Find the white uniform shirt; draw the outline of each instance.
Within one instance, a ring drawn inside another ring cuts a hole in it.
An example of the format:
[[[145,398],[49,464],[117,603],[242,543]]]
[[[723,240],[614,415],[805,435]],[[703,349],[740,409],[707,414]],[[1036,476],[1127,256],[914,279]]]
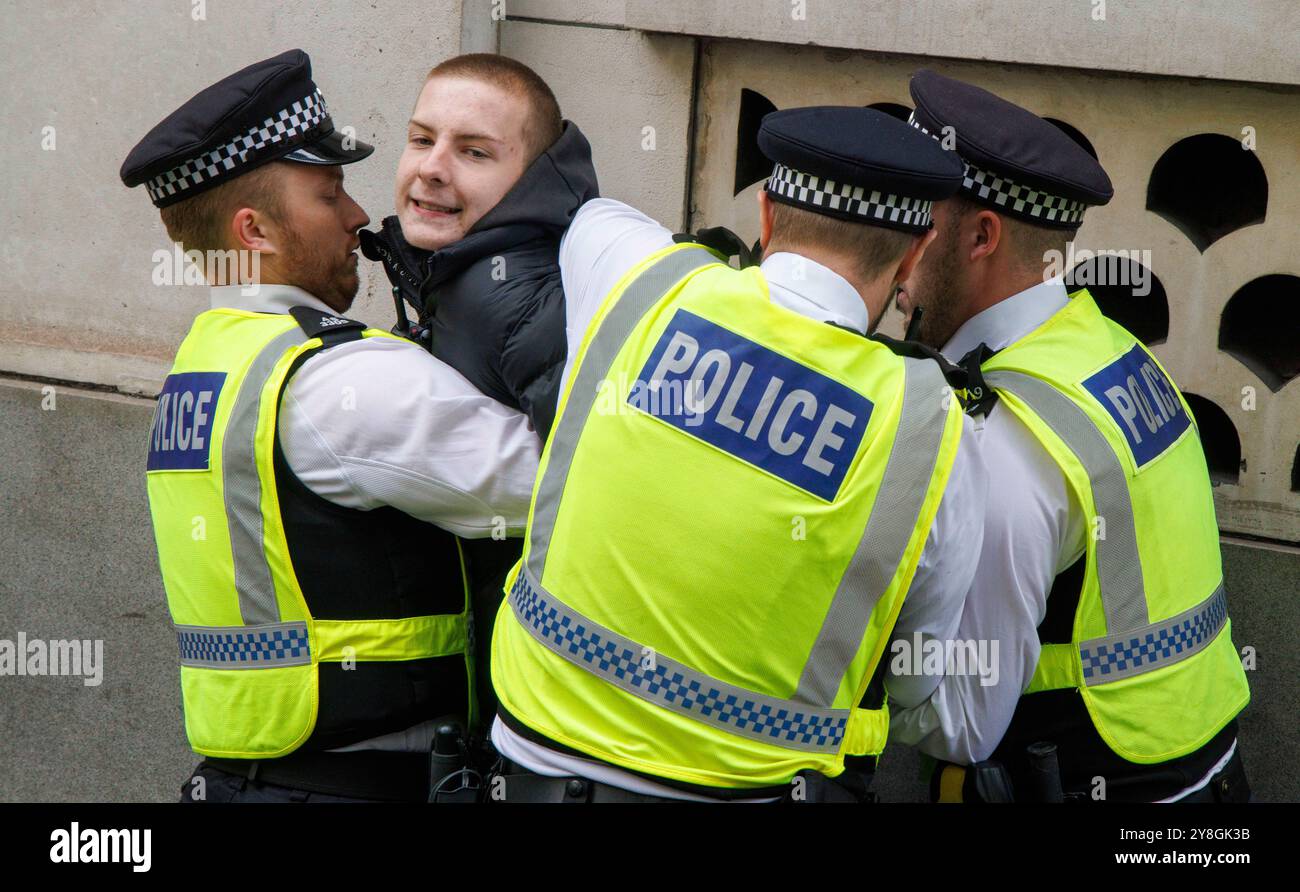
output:
[[[413,343],[386,338],[365,338],[333,346],[307,359],[288,382],[277,424],[284,456],[290,468],[311,491],[336,504],[365,511],[388,505],[465,538],[482,538],[503,527],[508,535],[523,534],[540,455],[540,443],[526,416],[482,394],[458,372]],[[261,285],[255,294],[245,295],[240,285],[212,287],[211,307],[284,314],[299,304],[331,314],[335,311],[310,294],[290,285]],[[431,722],[342,748],[428,751],[433,729]]]
[[[1036,630],[1045,615],[1047,595],[1057,574],[1068,568],[1085,550],[1083,510],[1069,491],[1060,468],[1021,421],[1004,407],[996,407],[978,430],[988,476],[987,508],[979,566],[966,601],[957,638],[998,644],[996,683],[986,684],[980,676],[947,675],[925,704],[893,711],[890,731],[892,741],[913,744],[934,757],[964,764],[988,759],[1004,735],[1022,693],[1032,676],[1041,650]],[[1057,277],[1031,287],[984,310],[962,325],[941,351],[954,362],[983,343],[997,351],[1028,335],[1068,303],[1064,283]]]
[[[913,584],[901,610],[893,637],[911,643],[916,632],[924,639],[949,640],[956,632],[962,606],[981,544],[986,479],[969,418],[964,418],[965,427],[950,481],[920,559]],[[597,198],[580,207],[560,246],[560,263],[566,299],[566,318],[569,349],[561,391],[569,379],[576,353],[590,322],[616,283],[636,264],[672,243],[672,232],[624,203]],[[766,257],[761,266],[774,303],[818,321],[831,321],[865,333],[869,323],[866,305],[854,287],[829,268],[799,255],[780,252]],[[636,791],[683,798],[682,793],[611,767],[554,752],[519,736],[498,719],[493,726],[492,740],[503,755],[530,770],[551,776],[580,775]],[[922,703],[939,685],[940,675],[888,675],[885,680],[891,698],[910,705]]]
[[[970,676],[946,675],[929,700],[917,707],[895,711],[891,717],[891,740],[913,744],[934,757],[964,765],[990,758],[1008,728],[1021,695],[1032,678],[1041,650],[1037,629],[1045,617],[1048,595],[1056,576],[1082,557],[1086,548],[1087,523],[1082,506],[1067,485],[1063,472],[1022,421],[1008,410],[995,408],[977,433],[987,460],[988,494],[983,543],[977,573],[967,598],[958,633],[959,638],[999,642],[998,683],[986,686]],[[1026,337],[1069,303],[1062,279],[1053,278],[1024,290],[979,313],[961,326],[941,352],[955,362],[982,343],[998,351]],[[1174,801],[1204,787],[1235,753],[1236,743],[1199,782],[1162,801]]]
[[[278,422],[282,446],[289,467],[313,493],[344,507],[367,510],[387,505],[466,538],[484,538],[503,525],[510,536],[523,534],[540,453],[539,441],[526,416],[482,394],[458,372],[413,343],[387,338],[366,338],[337,345],[308,358],[289,381]],[[298,287],[262,284],[255,295],[244,295],[236,285],[211,288],[212,307],[285,314],[292,306],[301,305],[334,314],[323,302]]]

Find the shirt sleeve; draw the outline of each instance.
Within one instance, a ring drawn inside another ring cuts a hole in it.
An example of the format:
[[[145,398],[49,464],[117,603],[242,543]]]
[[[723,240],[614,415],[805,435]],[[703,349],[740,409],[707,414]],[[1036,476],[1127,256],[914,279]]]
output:
[[[915,657],[924,657],[928,641],[939,644],[954,640],[982,545],[984,512],[988,480],[980,443],[974,432],[973,419],[963,415],[961,436],[950,476],[894,629],[889,648],[884,657],[887,662],[885,685],[892,702],[912,707],[925,701],[940,683],[944,675]]]
[[[287,464],[310,490],[337,504],[366,511],[388,505],[466,538],[521,534],[526,525],[532,489],[539,462],[540,444],[525,415],[484,396],[456,371],[413,344],[388,338],[368,338],[333,347],[309,359],[288,383],[280,415],[279,432]]]
[[[1020,420],[1002,406],[991,414],[982,438],[985,455],[990,456],[984,534],[976,571],[957,631],[957,640],[974,643],[980,656],[976,672],[945,674],[931,696],[922,704],[904,704],[891,715],[890,740],[914,745],[938,759],[967,764],[990,758],[1010,724],[1021,695],[1032,678],[1041,651],[1036,629],[1045,616],[1047,597],[1055,577],[1081,555],[1085,546],[1082,511],[1066,485],[1063,473]]]
[[[612,288],[634,267],[648,256],[673,244],[672,232],[640,211],[614,199],[598,198],[587,202],[577,211],[561,242],[559,260],[566,305],[566,329],[568,352],[560,389],[561,394],[567,385],[574,358],[589,325]]]

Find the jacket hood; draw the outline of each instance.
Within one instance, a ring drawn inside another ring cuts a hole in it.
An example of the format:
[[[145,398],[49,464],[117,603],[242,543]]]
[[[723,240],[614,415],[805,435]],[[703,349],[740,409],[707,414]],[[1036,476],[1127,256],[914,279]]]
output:
[[[582,204],[599,195],[596,175],[592,161],[590,144],[577,126],[572,121],[565,121],[561,136],[528,167],[508,193],[477,222],[462,241],[466,241],[478,233],[502,226],[521,224],[562,233]]]

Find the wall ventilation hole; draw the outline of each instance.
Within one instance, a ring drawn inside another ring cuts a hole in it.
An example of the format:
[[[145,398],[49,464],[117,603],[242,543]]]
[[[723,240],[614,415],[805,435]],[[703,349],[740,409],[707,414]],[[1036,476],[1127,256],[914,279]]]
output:
[[[867,105],[866,108],[877,110],[885,113],[899,120],[906,122],[911,114],[912,110],[909,106],[888,102],[878,102]]]
[[[1270,274],[1252,280],[1237,291],[1224,308],[1219,331],[1219,348],[1235,358],[1257,375],[1272,391],[1277,392],[1300,373],[1300,277],[1283,274]]]
[[[1104,314],[1123,327],[1148,346],[1163,343],[1168,338],[1169,312],[1166,292],[1157,276],[1142,263],[1115,254],[1099,254],[1078,264],[1067,273],[1065,279],[1066,289],[1072,292],[1078,288],[1087,288]]]
[[[1234,425],[1226,412],[1209,399],[1184,391],[1183,394],[1194,416],[1207,462],[1210,477],[1213,484],[1237,484],[1242,467],[1240,438]]]
[[[1087,153],[1095,159],[1098,158],[1097,152],[1092,144],[1083,133],[1071,125],[1063,121],[1049,117],[1044,119],[1058,128],[1084,149]]]
[[[1153,168],[1148,186],[1146,207],[1178,228],[1203,252],[1217,240],[1243,227],[1263,222],[1266,214],[1268,193],[1267,177],[1258,157],[1235,139],[1221,134],[1199,134],[1182,139],[1166,150]]]
[[[776,110],[776,106],[761,93],[742,87],[737,128],[737,142],[733,197],[751,185],[764,179],[771,173],[772,164],[759,150],[757,137],[763,117],[767,114]]]

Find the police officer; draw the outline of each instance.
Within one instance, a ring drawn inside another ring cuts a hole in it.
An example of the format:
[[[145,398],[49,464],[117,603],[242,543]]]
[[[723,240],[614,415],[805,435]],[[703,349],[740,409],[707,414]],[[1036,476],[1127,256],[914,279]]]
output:
[[[1109,202],[1113,187],[1099,163],[1050,122],[974,86],[922,70],[911,81],[914,127],[939,139],[953,137],[966,169],[959,195],[935,206],[936,243],[915,270],[898,302],[905,312],[923,308],[919,336],[954,359],[970,355],[999,396],[980,435],[990,474],[984,544],[959,637],[1000,641],[999,682],[988,686],[968,677],[948,676],[927,704],[895,714],[891,736],[964,766],[991,759],[1009,770],[1017,799],[1053,795],[1054,778],[1039,786],[1053,744],[1065,795],[1091,800],[1238,801],[1250,796],[1236,743],[1236,716],[1250,696],[1230,631],[1215,517],[1206,463],[1189,407],[1163,367],[1133,335],[1103,316],[1086,289],[1068,295],[1062,279],[1044,272],[1052,250],[1064,249],[1088,207]],[[935,774],[935,794],[949,800],[973,795],[968,773],[950,765]]]
[[[522,562],[512,570],[493,640],[492,674],[500,703],[492,739],[507,765],[488,790],[506,801],[618,801],[648,799],[862,798],[888,728],[881,682],[889,642],[952,637],[981,537],[984,472],[963,431],[966,421],[936,361],[898,356],[885,343],[870,339],[895,285],[907,277],[931,240],[931,204],[956,190],[961,170],[953,155],[890,116],[867,109],[822,107],[776,111],[762,123],[758,144],[775,165],[759,201],[763,265],[735,270],[695,243],[674,244],[672,232],[619,201],[596,199],[580,208],[560,248],[570,349],[557,422],[544,453]],[[939,678],[898,674],[889,679],[889,694],[910,704],[925,700]]]
[[[194,251],[252,256],[261,275],[250,281],[247,264],[210,266],[211,308],[196,318],[158,400],[148,456],[148,490],[162,574],[179,645],[186,732],[193,749],[206,757],[184,789],[184,800],[424,800],[428,794],[431,727],[441,717],[475,721],[467,592],[458,539],[523,527],[539,449],[525,417],[478,393],[464,378],[417,346],[344,317],[357,290],[357,232],[369,219],[344,190],[341,166],[367,158],[373,148],[336,130],[303,51],[294,50],[249,66],[197,94],[150,131],[126,159],[120,175],[127,186],[145,184],[172,237]]]

